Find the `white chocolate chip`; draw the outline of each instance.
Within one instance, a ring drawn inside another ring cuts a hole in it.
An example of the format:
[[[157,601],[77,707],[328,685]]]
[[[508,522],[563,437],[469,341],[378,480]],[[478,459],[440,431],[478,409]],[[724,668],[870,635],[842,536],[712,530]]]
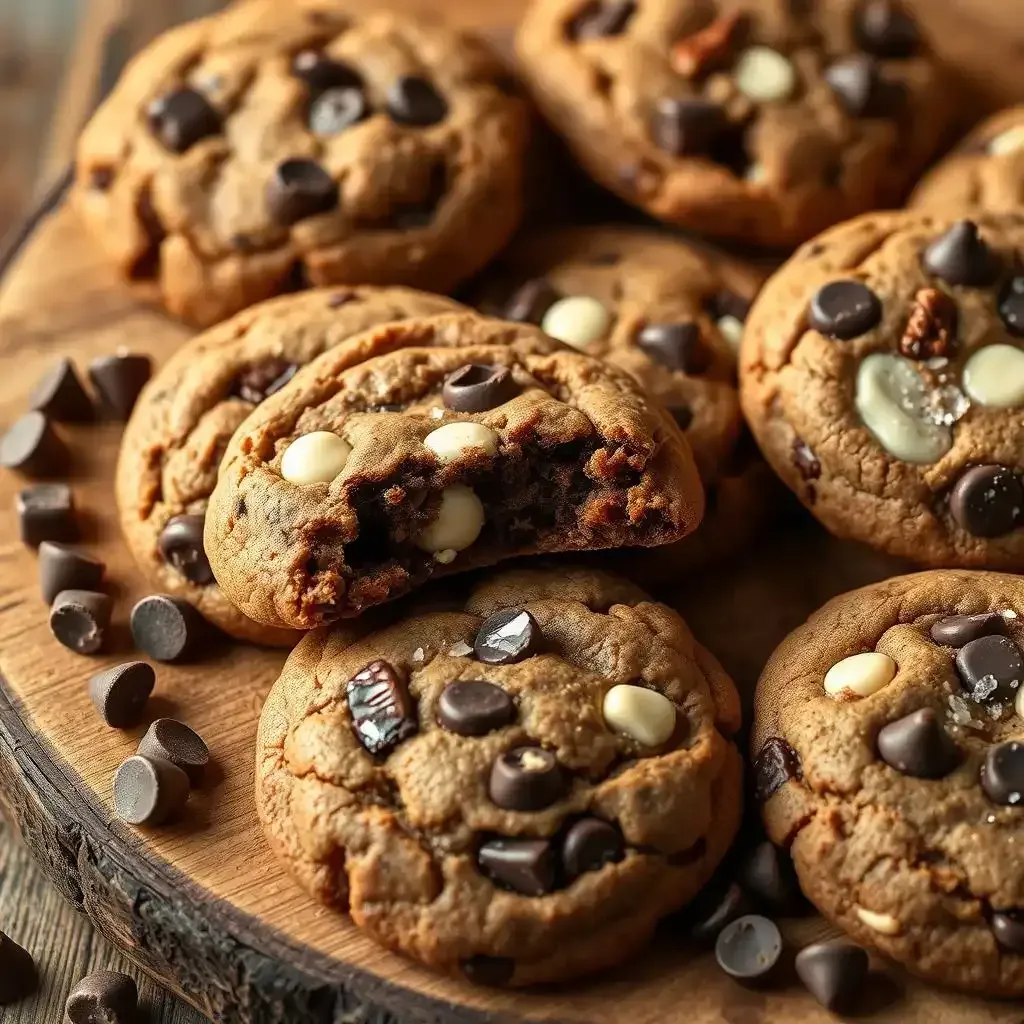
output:
[[[434,430],[425,437],[423,442],[426,447],[435,453],[442,464],[460,459],[469,449],[482,449],[490,456],[498,451],[498,435],[492,430],[480,423],[460,421],[446,424]]]
[[[898,935],[902,929],[900,922],[891,915],[872,911],[859,905],[854,908],[859,920],[868,927],[879,933],[890,936]]]
[[[929,421],[929,395],[923,380],[911,361],[901,356],[887,353],[876,353],[866,357],[859,367],[856,383],[856,407],[864,424],[889,453],[906,462],[925,464],[937,462],[952,446],[952,435],[948,426]]]
[[[457,552],[469,547],[479,536],[485,521],[485,513],[479,498],[468,486],[455,484],[444,489],[436,517],[421,533],[415,542],[424,551],[441,553],[451,549]]]
[[[878,692],[895,677],[897,669],[895,661],[887,655],[876,652],[867,652],[848,657],[833,665],[824,676],[824,691],[834,699],[847,700],[864,698]]]
[[[796,89],[797,78],[794,66],[786,57],[771,48],[763,46],[752,46],[739,55],[733,73],[733,78],[738,91],[754,102],[767,102],[787,100]]]
[[[966,392],[977,403],[986,406],[1004,408],[1024,403],[1024,351],[1012,345],[1004,344],[993,344],[981,348],[969,358],[963,369],[963,381]]]
[[[674,732],[676,724],[676,707],[670,700],[658,692],[636,685],[619,684],[613,687],[606,693],[603,704],[603,714],[606,724],[613,730],[624,733],[645,746],[659,746],[667,741]]]
[[[453,657],[464,657],[473,653],[474,649],[472,646],[464,641],[458,641],[448,649],[447,654]]]
[[[413,653],[412,658],[413,661],[418,663],[424,661],[425,655],[424,649],[421,647],[417,647]]]
[[[997,156],[1007,155],[1024,148],[1024,125],[1018,125],[1008,129],[991,139],[988,145],[988,153]]]
[[[332,481],[342,472],[351,453],[351,445],[338,435],[325,431],[319,431],[299,436],[289,446],[281,459],[281,476],[291,484],[302,485]]]
[[[576,348],[583,348],[606,335],[611,324],[611,318],[605,307],[595,299],[588,296],[569,296],[556,301],[547,311],[540,326],[545,333]]]
[[[435,552],[433,556],[434,561],[440,564],[450,564],[456,559],[458,552],[454,549],[448,548],[441,551]]]
[[[746,181],[752,184],[762,184],[768,180],[768,174],[767,169],[763,163],[755,161],[748,166],[743,176]]]
[[[721,317],[717,320],[717,326],[720,332],[734,352],[738,352],[744,331],[744,323],[736,317],[728,314]]]

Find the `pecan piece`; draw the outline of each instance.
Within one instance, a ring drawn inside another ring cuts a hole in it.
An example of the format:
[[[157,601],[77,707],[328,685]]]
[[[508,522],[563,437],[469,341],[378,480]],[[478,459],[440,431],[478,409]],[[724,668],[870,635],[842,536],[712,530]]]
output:
[[[899,353],[915,361],[950,356],[955,345],[958,316],[957,306],[953,298],[939,289],[925,288],[916,293],[912,310],[899,345]]]
[[[745,24],[745,16],[738,11],[717,18],[702,29],[677,41],[673,46],[671,54],[671,64],[674,71],[685,77],[694,77],[702,73],[722,67],[730,58],[741,29]]]

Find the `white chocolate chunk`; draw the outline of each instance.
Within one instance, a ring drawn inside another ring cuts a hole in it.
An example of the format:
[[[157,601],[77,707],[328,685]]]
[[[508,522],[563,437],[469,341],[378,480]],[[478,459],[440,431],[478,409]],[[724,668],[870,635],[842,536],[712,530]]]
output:
[[[611,318],[605,307],[598,301],[588,296],[569,296],[556,301],[547,311],[541,323],[542,330],[549,335],[574,347],[582,349],[606,335],[611,324]]]
[[[744,323],[736,317],[728,314],[721,317],[717,320],[717,327],[734,352],[738,353],[744,330]]]
[[[739,91],[754,102],[769,102],[787,100],[796,89],[797,77],[794,66],[785,56],[766,46],[751,46],[740,55],[736,63],[733,74],[734,83]]]
[[[989,141],[988,148],[988,153],[997,156],[1007,155],[1024,148],[1024,125],[1018,125],[1004,131]]]
[[[613,687],[606,693],[603,704],[603,716],[609,728],[627,735],[646,746],[659,746],[667,741],[674,732],[676,723],[676,707],[670,700],[658,692],[636,685],[620,684]]]
[[[285,451],[281,461],[281,476],[292,484],[303,485],[332,481],[342,472],[351,453],[351,445],[338,435],[325,431],[316,431],[296,438]]]
[[[875,353],[863,359],[857,374],[855,404],[861,419],[885,450],[897,458],[907,462],[925,464],[937,462],[952,446],[952,433],[948,426],[928,420],[929,395],[923,380],[911,361],[901,356],[887,353]]]
[[[485,521],[485,513],[479,498],[468,486],[456,484],[444,489],[435,519],[421,533],[415,542],[421,549],[433,553],[442,553],[450,549],[458,552],[470,546],[479,536]]]
[[[985,406],[1005,408],[1024,403],[1024,351],[1012,345],[1004,344],[993,344],[981,348],[969,358],[963,369],[964,388],[973,401]]]
[[[471,422],[452,422],[435,429],[424,438],[423,444],[435,453],[442,464],[460,459],[468,449],[482,449],[490,456],[498,451],[498,435],[492,430],[482,424]]]
[[[885,935],[892,936],[898,935],[902,929],[900,922],[890,914],[876,912],[860,906],[856,906],[855,911],[859,920],[868,927],[875,931]]]
[[[889,683],[896,676],[897,666],[894,660],[887,655],[876,652],[867,652],[848,657],[833,665],[824,676],[824,689],[829,696],[841,700],[860,699],[876,693]]]
[[[1024,686],[1019,686],[1015,699],[1015,711],[1019,718],[1024,718]]]

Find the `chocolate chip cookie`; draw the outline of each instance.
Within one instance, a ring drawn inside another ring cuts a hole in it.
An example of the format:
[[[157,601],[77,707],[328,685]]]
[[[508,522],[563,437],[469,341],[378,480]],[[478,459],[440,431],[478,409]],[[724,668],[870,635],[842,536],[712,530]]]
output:
[[[702,515],[704,496],[688,444],[672,417],[648,398],[630,375],[559,342],[534,327],[463,314],[404,320],[363,334],[327,352],[263,402],[237,430],[227,450],[205,520],[205,548],[217,582],[245,615],[266,625],[308,629],[364,610],[415,588],[429,579],[525,554],[671,543],[694,530]]]
[[[741,399],[750,425],[769,462],[806,505],[832,531],[927,565],[1022,569],[1024,563],[1024,270],[1019,261],[1024,241],[1024,213],[983,214],[974,222],[910,212],[868,215],[831,230],[805,246],[765,285],[748,319],[741,359]]]
[[[942,213],[975,209],[1000,210],[1019,208],[1024,204],[1024,105],[996,113],[973,129],[958,146],[922,179],[912,195],[909,206],[926,208]]]
[[[393,320],[455,311],[461,307],[451,300],[407,289],[361,287],[314,290],[266,301],[205,332],[183,346],[151,381],[140,396],[123,436],[116,479],[116,492],[123,532],[138,565],[154,590],[186,599],[225,632],[240,639],[291,646],[299,637],[294,631],[269,629],[250,621],[231,604],[217,585],[203,548],[204,514],[228,440],[256,405],[285,385],[301,366],[356,334]]]
[[[756,534],[770,505],[770,473],[746,435],[736,389],[736,359],[747,311],[764,275],[752,266],[658,232],[630,227],[584,227],[558,229],[526,236],[504,252],[474,296],[483,310],[508,319],[533,323],[564,342],[628,370],[673,414],[691,445],[707,496],[707,514],[699,529],[682,542],[646,553],[628,551],[632,577],[653,583],[737,549]]]
[[[1024,582],[1020,577],[970,571],[933,571],[884,581],[833,599],[788,638],[768,662],[757,688],[753,744],[758,795],[771,839],[790,848],[803,890],[824,914],[865,944],[872,945],[926,978],[991,995],[1024,996],[1024,886],[1020,850],[1024,840]]]
[[[952,107],[940,72],[911,18],[895,0],[838,0],[828,3],[784,3],[779,0],[534,0],[518,36],[518,49],[525,75],[539,106],[566,139],[581,163],[603,185],[662,220],[712,235],[768,245],[791,246],[836,222],[866,210],[897,204],[923,167],[945,131]]]
[[[255,0],[167,32],[137,57],[85,130],[78,147],[73,199],[95,237],[127,279],[151,281],[170,312],[201,324],[213,323],[261,299],[306,286],[343,283],[408,284],[443,293],[480,268],[506,241],[520,219],[528,114],[497,59],[481,42],[430,20],[380,10],[357,15],[334,0]]]
[[[436,969],[490,985],[527,985],[596,972],[626,958],[650,937],[657,919],[693,898],[726,852],[739,822],[741,762],[731,739],[739,725],[739,703],[733,684],[673,610],[652,601],[632,584],[606,573],[563,565],[498,572],[446,605],[402,610],[397,622],[371,627],[366,618],[309,634],[291,654],[262,711],[257,754],[257,800],[261,821],[275,851],[316,898],[346,910],[374,939]]]

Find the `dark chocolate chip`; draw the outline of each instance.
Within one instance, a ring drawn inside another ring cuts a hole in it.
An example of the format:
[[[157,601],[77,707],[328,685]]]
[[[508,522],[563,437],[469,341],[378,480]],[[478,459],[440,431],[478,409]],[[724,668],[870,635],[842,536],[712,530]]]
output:
[[[985,635],[966,643],[957,653],[955,663],[962,686],[972,699],[978,702],[1000,702],[1014,699],[1018,688],[1024,680],[1024,656],[1015,642],[1005,635]]]
[[[1024,487],[1012,469],[997,465],[983,465],[970,468],[960,476],[950,492],[950,512],[957,523],[972,536],[987,538],[1003,536],[1018,527],[1024,512]]]
[[[106,418],[122,422],[128,420],[141,391],[150,378],[153,364],[147,355],[120,353],[95,359],[89,365],[88,374],[99,400],[100,410]]]
[[[552,891],[555,887],[556,861],[551,843],[547,839],[507,838],[502,837],[486,841],[481,846],[478,853],[478,861],[482,872],[502,887],[527,896],[537,897]]]
[[[681,430],[685,431],[692,425],[694,414],[691,406],[684,404],[680,404],[670,407],[668,410]]]
[[[991,285],[999,274],[998,258],[980,236],[977,225],[969,220],[960,220],[926,248],[923,257],[923,262],[927,271],[950,285],[980,287]]]
[[[848,1013],[858,1006],[865,993],[869,967],[869,959],[865,950],[845,940],[836,940],[812,944],[803,948],[795,957],[795,968],[798,976],[808,990],[820,1004],[833,1013]]]
[[[35,546],[46,540],[61,542],[69,542],[77,540],[80,534],[71,487],[62,483],[37,484],[20,491],[16,500],[16,511],[19,518],[21,540],[28,545]]]
[[[830,282],[817,291],[811,301],[808,317],[810,326],[825,336],[840,340],[850,340],[866,333],[878,325],[882,315],[882,305],[877,295],[862,282],[850,279],[844,279]]]
[[[991,919],[991,929],[998,944],[1009,952],[1024,955],[1024,911],[1007,911],[1003,912],[993,912]]]
[[[156,594],[142,598],[133,608],[130,617],[130,627],[135,646],[155,660],[163,662],[172,662],[186,659],[193,654],[204,631],[202,619],[194,607],[186,601],[169,595]]]
[[[991,612],[972,615],[953,615],[938,620],[930,627],[930,635],[933,641],[940,645],[958,648],[982,637],[1006,635],[1006,619],[998,613]]]
[[[699,373],[708,366],[708,353],[702,343],[699,325],[691,321],[678,323],[646,324],[637,334],[637,344],[652,361],[671,370],[691,374]]]
[[[386,756],[400,743],[418,731],[418,723],[415,706],[404,680],[387,661],[376,659],[349,680],[346,687],[347,697],[354,730],[359,741],[370,754],[380,757]]]
[[[484,663],[503,665],[515,663],[536,653],[540,643],[541,631],[536,619],[527,611],[515,608],[508,608],[494,613],[485,620],[477,632],[474,642],[474,651],[477,658]]]
[[[75,548],[55,542],[45,541],[40,544],[38,552],[38,577],[43,600],[50,605],[61,591],[74,590],[97,591],[101,586],[105,571],[104,563]]]
[[[520,389],[508,368],[503,366],[476,364],[469,364],[456,370],[446,377],[442,391],[443,402],[447,408],[460,412],[481,412],[489,410],[510,400],[518,394]]]
[[[95,654],[103,647],[112,612],[112,600],[109,595],[100,592],[77,590],[67,590],[59,593],[52,603],[49,622],[51,631],[57,640],[72,651],[82,654]]]
[[[31,411],[15,421],[0,439],[0,465],[32,477],[43,477],[55,475],[65,469],[70,458],[67,449],[47,419],[41,412]]]
[[[515,967],[514,961],[510,958],[481,955],[477,955],[462,960],[460,966],[467,980],[475,984],[492,987],[505,987],[514,975]]]
[[[387,110],[393,120],[399,124],[423,127],[439,123],[447,117],[448,107],[446,100],[437,90],[432,83],[420,77],[405,75],[396,79],[388,91],[386,99]]]
[[[626,28],[637,9],[636,0],[589,0],[578,14],[574,16],[567,26],[567,34],[570,39],[577,41],[620,35]]]
[[[330,89],[351,87],[362,89],[363,80],[357,71],[349,65],[331,58],[320,51],[307,49],[297,53],[293,59],[291,69],[293,75],[303,81],[313,90],[318,92]]]
[[[852,117],[884,116],[897,110],[897,94],[895,89],[880,76],[877,63],[869,56],[859,54],[840,59],[827,68],[825,74],[826,80],[845,111]]]
[[[137,754],[152,759],[162,759],[172,762],[186,774],[192,786],[200,785],[210,758],[208,746],[198,733],[180,721],[169,718],[159,718],[151,724],[139,743]]]
[[[266,203],[269,214],[279,224],[288,226],[308,218],[330,211],[338,205],[339,193],[338,185],[323,167],[311,160],[295,158],[286,160],[278,165],[266,188]]]
[[[716,959],[720,968],[735,979],[747,982],[761,981],[767,978],[779,963],[783,949],[782,937],[776,925],[770,919],[757,915],[745,915],[728,924],[719,934],[715,944]]]
[[[867,52],[882,58],[898,59],[910,57],[915,51],[919,43],[919,35],[915,22],[895,0],[864,0],[855,13],[855,36],[861,48]]]
[[[113,168],[106,166],[96,166],[89,169],[88,174],[88,187],[96,191],[105,192],[112,186],[115,176]]]
[[[498,756],[492,765],[489,782],[489,798],[498,806],[508,810],[533,811],[544,809],[559,800],[568,791],[568,779],[553,753],[537,746],[520,746],[504,752]]]
[[[688,97],[661,97],[655,105],[650,125],[651,135],[658,148],[674,156],[679,156],[708,153],[730,128],[725,109],[718,104],[704,99]]]
[[[1008,332],[1015,337],[1024,337],[1024,276],[1015,276],[1008,281],[1002,290],[998,303],[998,312]]]
[[[539,325],[550,307],[561,298],[560,294],[545,278],[530,279],[519,287],[507,301],[502,317],[509,321]]]
[[[29,400],[29,408],[44,414],[50,421],[65,422],[85,422],[93,418],[93,406],[70,359],[62,358],[40,379],[32,391]]]
[[[214,577],[204,550],[203,539],[205,518],[204,514],[185,514],[170,518],[160,535],[158,544],[161,557],[187,580],[194,584],[202,586],[214,582]]]
[[[365,119],[370,113],[369,105],[365,94],[361,88],[356,87],[330,88],[319,95],[311,104],[309,116],[309,128],[314,135],[325,137],[335,135]]]
[[[981,782],[982,788],[989,799],[998,804],[1010,806],[1019,806],[1024,800],[1024,742],[1010,741],[989,747],[981,771]]]
[[[150,129],[165,147],[173,152],[182,153],[204,138],[217,134],[221,131],[221,120],[219,114],[204,95],[196,90],[185,87],[176,90],[154,100],[147,111]]]
[[[286,385],[294,376],[298,369],[298,365],[279,358],[270,358],[250,366],[240,373],[233,383],[231,393],[250,403],[257,405]]]
[[[956,767],[960,759],[959,751],[954,741],[946,732],[939,718],[931,708],[925,708],[909,714],[882,727],[877,738],[878,754],[886,764],[903,774],[918,778],[937,779],[945,777]]]
[[[75,986],[66,1002],[65,1011],[69,1024],[136,1024],[138,1010],[138,991],[135,981],[125,974],[111,971],[99,971],[85,977]]]
[[[754,762],[755,794],[758,801],[763,803],[769,799],[789,781],[802,779],[802,767],[800,757],[790,744],[780,737],[768,737],[762,746]]]
[[[441,726],[451,732],[466,736],[481,736],[510,724],[516,717],[515,706],[510,696],[498,685],[482,680],[468,680],[449,683],[442,692],[438,701],[437,720]]]
[[[621,862],[625,855],[625,842],[620,830],[610,823],[594,817],[579,819],[570,827],[565,836],[562,848],[562,863],[566,878],[571,881],[585,873],[599,870],[608,864]]]
[[[22,1000],[35,991],[38,984],[37,970],[30,954],[22,947],[5,934],[0,931],[0,1005],[6,1005]]]
[[[791,915],[800,911],[804,904],[796,874],[789,856],[768,840],[759,843],[745,855],[739,866],[738,880],[745,891],[759,908],[774,914]]]
[[[104,722],[113,728],[124,729],[133,727],[140,721],[155,684],[155,672],[148,663],[135,661],[114,666],[92,676],[89,682],[89,693],[91,701]]]
[[[730,881],[723,887],[714,884],[702,891],[686,909],[685,916],[687,935],[696,942],[705,945],[713,944],[720,932],[731,922],[750,911],[750,903],[746,894],[740,885],[734,881]]]
[[[820,461],[809,446],[801,438],[795,437],[791,449],[791,459],[805,481],[809,481],[820,478],[822,469]]]
[[[124,821],[131,824],[153,826],[161,824],[180,813],[188,799],[189,781],[185,772],[175,764],[162,758],[149,758],[136,754],[126,759],[115,772],[113,783],[113,797],[115,813]]]

